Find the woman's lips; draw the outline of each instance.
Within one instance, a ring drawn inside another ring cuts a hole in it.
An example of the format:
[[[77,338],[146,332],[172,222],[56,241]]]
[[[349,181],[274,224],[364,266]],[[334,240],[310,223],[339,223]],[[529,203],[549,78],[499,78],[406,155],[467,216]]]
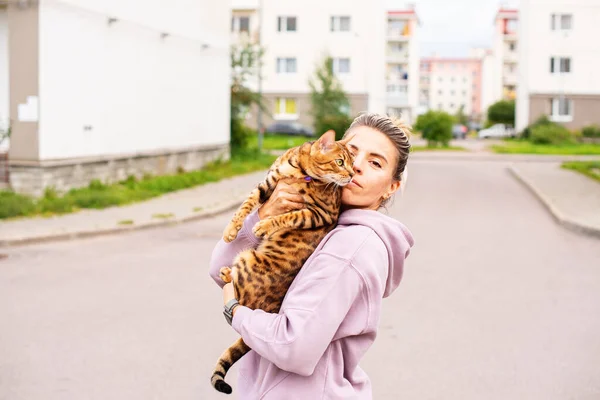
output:
[[[349,184],[350,186],[354,185],[355,186],[363,188],[362,187],[358,182],[356,182],[353,178]]]

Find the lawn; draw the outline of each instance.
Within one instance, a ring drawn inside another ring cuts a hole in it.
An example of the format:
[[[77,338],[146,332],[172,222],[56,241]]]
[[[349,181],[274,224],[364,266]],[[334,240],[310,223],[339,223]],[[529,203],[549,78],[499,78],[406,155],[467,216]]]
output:
[[[506,141],[505,143],[497,145],[492,145],[491,148],[495,153],[512,154],[532,154],[555,155],[600,155],[600,144],[582,144],[560,145],[542,145],[534,144],[530,142],[521,140],[516,141]]]
[[[600,182],[600,161],[585,161],[583,162],[566,162],[562,164],[562,168],[573,170],[583,174],[599,182]]]
[[[0,219],[25,216],[64,214],[87,208],[100,209],[118,205],[123,205],[149,199],[167,193],[196,186],[234,176],[268,168],[276,158],[275,156],[251,152],[235,156],[228,162],[215,162],[198,171],[182,172],[174,175],[156,176],[147,176],[141,179],[137,179],[132,176],[121,182],[107,185],[97,180],[91,182],[88,187],[71,190],[63,194],[58,194],[53,188],[47,188],[43,197],[37,199],[7,191],[0,191]]]
[[[298,146],[308,141],[312,141],[318,139],[313,137],[293,136],[277,134],[265,134],[263,142],[263,149],[268,151],[269,150],[286,150],[290,148]],[[249,143],[249,148],[257,148],[258,144],[258,136],[251,136]]]

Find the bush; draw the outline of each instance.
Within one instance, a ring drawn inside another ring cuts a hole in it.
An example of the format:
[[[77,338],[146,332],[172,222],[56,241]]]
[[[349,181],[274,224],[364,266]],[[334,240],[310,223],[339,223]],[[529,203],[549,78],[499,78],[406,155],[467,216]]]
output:
[[[549,144],[556,145],[571,144],[576,142],[574,135],[566,128],[561,125],[555,124],[540,125],[533,128],[532,127],[530,139],[532,143],[539,144]]]
[[[583,137],[588,138],[600,138],[600,126],[598,125],[590,125],[583,128],[582,127],[581,133]]]
[[[446,147],[448,146],[449,142],[452,138],[452,129],[454,118],[449,114],[442,111],[428,111],[428,112],[419,116],[414,127],[417,130],[422,132],[422,137],[428,141],[428,147],[436,147],[439,143]]]
[[[556,124],[551,121],[550,121],[546,115],[541,115],[536,121],[525,128],[521,134],[522,139],[530,139],[532,129],[539,126],[555,125]]]
[[[491,105],[488,109],[487,114],[488,114],[487,119],[492,125],[498,123],[506,124],[514,127],[515,119],[515,102],[502,100]]]
[[[0,219],[19,216],[25,216],[34,213],[36,207],[32,198],[9,191],[0,191]]]
[[[250,139],[252,136],[257,134],[257,132],[243,124],[241,120],[235,118],[231,118],[230,124],[231,132],[231,150],[233,153],[246,150],[248,147]]]

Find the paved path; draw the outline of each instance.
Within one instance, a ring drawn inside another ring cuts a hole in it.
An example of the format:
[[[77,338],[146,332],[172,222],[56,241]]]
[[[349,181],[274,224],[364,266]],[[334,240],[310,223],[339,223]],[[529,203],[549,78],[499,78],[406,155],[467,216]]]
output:
[[[404,280],[396,293],[385,301],[379,336],[362,363],[372,378],[377,400],[474,400],[537,399],[552,400],[600,398],[600,315],[600,247],[597,239],[569,232],[555,223],[530,192],[512,178],[502,163],[413,160],[408,191],[388,211],[408,225],[418,241],[407,263]],[[148,400],[152,399],[209,400],[227,398],[212,391],[207,382],[212,366],[223,348],[236,337],[221,315],[220,292],[206,274],[208,257],[228,218],[228,214],[176,226],[117,235],[4,249],[9,256],[0,263],[0,400]]]

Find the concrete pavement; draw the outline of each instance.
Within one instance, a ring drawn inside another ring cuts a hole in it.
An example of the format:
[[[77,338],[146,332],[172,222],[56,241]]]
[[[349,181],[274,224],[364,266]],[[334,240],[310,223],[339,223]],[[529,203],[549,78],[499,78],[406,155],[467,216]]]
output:
[[[118,233],[179,223],[208,217],[216,214],[235,209],[254,187],[265,175],[265,171],[253,173],[169,194],[144,202],[101,210],[83,210],[73,214],[46,218],[38,217],[4,221],[0,222],[0,247],[47,241],[70,239]],[[484,151],[474,146],[471,152],[416,152],[411,155],[411,161],[433,161],[499,163],[508,169],[535,194],[539,197],[557,221],[566,227],[585,233],[600,236],[600,184],[575,172],[559,169],[559,163],[563,161],[599,159],[598,157],[576,156],[500,155]]]
[[[378,337],[360,364],[372,379],[375,400],[461,400],[600,399],[600,317],[600,247],[596,238],[576,234],[557,225],[532,195],[508,174],[504,164],[493,162],[414,160],[411,165],[411,180],[404,195],[389,206],[389,214],[407,224],[417,242],[408,260],[399,290],[384,301]],[[0,265],[0,400],[164,400],[213,400],[238,398],[235,365],[230,375],[235,394],[228,397],[213,391],[209,384],[210,372],[220,352],[237,337],[221,316],[221,292],[207,275],[209,256],[230,215],[225,214],[175,226],[85,239],[7,248]]]

